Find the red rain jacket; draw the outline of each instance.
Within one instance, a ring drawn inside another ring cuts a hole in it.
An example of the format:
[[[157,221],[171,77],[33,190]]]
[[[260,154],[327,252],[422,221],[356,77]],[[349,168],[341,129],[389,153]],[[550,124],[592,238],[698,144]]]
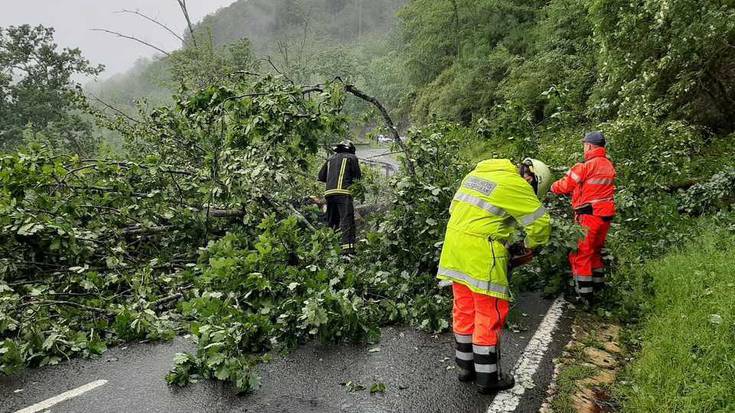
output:
[[[605,148],[600,147],[585,153],[585,162],[575,165],[564,177],[553,184],[551,188],[552,192],[559,195],[572,195],[572,205],[575,210],[588,206],[592,206],[593,216],[611,217],[617,214],[614,201],[616,171],[611,161],[607,158]]]

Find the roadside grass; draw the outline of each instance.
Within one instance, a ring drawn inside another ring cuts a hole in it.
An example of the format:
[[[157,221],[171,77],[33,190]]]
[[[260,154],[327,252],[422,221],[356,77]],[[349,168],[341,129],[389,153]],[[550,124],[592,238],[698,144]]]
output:
[[[728,229],[711,225],[702,235],[696,236],[681,250],[641,267],[639,277],[650,278],[654,295],[647,297],[650,301],[637,338],[640,348],[637,358],[625,371],[616,388],[616,392],[625,412],[690,412],[695,413],[735,411],[735,233]]]

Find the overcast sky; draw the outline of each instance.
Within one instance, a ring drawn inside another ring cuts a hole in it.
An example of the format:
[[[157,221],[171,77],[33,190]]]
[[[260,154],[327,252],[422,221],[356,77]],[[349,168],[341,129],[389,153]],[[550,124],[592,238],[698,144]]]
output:
[[[122,9],[137,10],[160,21],[180,33],[184,32],[186,25],[176,0],[0,0],[0,27],[25,24],[50,26],[56,28],[56,42],[63,47],[77,47],[81,49],[85,57],[94,63],[106,65],[106,72],[101,76],[105,78],[124,71],[131,67],[138,58],[156,55],[155,51],[135,42],[104,33],[90,31],[91,28],[103,28],[135,36],[168,51],[176,49],[180,46],[180,41],[161,28],[137,16],[114,13]],[[234,2],[236,0],[188,0],[187,4],[192,20],[197,21],[219,9]]]

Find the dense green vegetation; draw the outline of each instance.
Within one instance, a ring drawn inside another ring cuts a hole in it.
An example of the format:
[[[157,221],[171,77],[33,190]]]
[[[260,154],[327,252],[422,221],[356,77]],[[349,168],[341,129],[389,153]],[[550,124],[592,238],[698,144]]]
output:
[[[205,17],[199,25],[197,29],[209,31],[216,45],[225,45],[246,37],[256,45],[257,53],[268,52],[286,53],[285,47],[293,47],[305,41],[314,42],[323,42],[327,47],[339,44],[348,44],[359,40],[363,36],[388,32],[393,28],[395,12],[404,4],[406,0],[315,0],[311,1],[283,0],[270,1],[256,0],[252,1],[238,1],[212,15]],[[294,50],[295,53],[308,51]]]
[[[619,388],[623,404],[632,411],[662,410],[648,403],[657,398],[656,386],[666,387],[671,410],[714,411],[725,408],[728,367],[705,372],[697,362],[726,358],[732,313],[724,297],[734,281],[728,272],[735,164],[733,110],[735,99],[735,5],[732,1],[508,0],[430,1],[239,1],[197,26],[196,42],[89,91],[90,103],[72,90],[68,75],[55,83],[33,83],[40,96],[65,96],[64,104],[52,107],[65,118],[81,111],[103,131],[82,133],[90,142],[116,135],[122,147],[111,155],[91,142],[78,151],[46,129],[58,123],[43,99],[4,91],[24,85],[2,76],[2,107],[33,107],[42,121],[0,116],[0,131],[13,130],[0,159],[0,371],[10,373],[21,367],[56,363],[66,357],[99,354],[109,344],[140,339],[162,339],[189,331],[198,342],[195,353],[177,355],[168,381],[181,385],[206,377],[232,382],[238,391],[253,390],[258,381],[255,367],[268,351],[292,348],[305,340],[350,341],[375,339],[381,325],[407,322],[432,331],[446,330],[451,300],[434,279],[449,202],[462,176],[481,158],[537,156],[561,171],[581,159],[580,137],[583,130],[602,129],[608,137],[610,154],[618,168],[618,212],[609,244],[614,284],[600,313],[627,323],[642,323],[642,358],[629,374],[631,385]],[[352,84],[381,100],[408,136],[400,173],[388,180],[369,173],[357,191],[358,198],[385,203],[387,212],[364,222],[357,260],[341,260],[335,234],[319,225],[319,212],[310,199],[321,191],[313,178],[329,143],[380,122],[366,104],[350,95]],[[514,277],[515,287],[537,287],[556,294],[566,282],[566,255],[578,235],[565,199],[547,200],[555,219],[553,244]],[[709,302],[683,322],[676,318],[692,293]],[[14,64],[4,35],[0,48],[0,73],[8,73]],[[700,219],[718,222],[716,233],[692,240]],[[693,241],[706,247],[700,257],[691,250],[648,264]],[[76,53],[69,52],[78,72],[94,70]],[[691,391],[711,383],[710,402]],[[690,323],[696,342],[672,321]],[[656,364],[672,351],[679,364]],[[706,324],[710,314],[719,314],[722,323]],[[679,382],[687,375],[697,375],[697,384]],[[138,108],[138,98],[150,99]]]

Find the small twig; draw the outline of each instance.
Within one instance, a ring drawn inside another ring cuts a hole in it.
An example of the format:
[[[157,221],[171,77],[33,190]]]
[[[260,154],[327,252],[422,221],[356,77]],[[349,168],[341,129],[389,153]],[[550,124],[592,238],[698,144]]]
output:
[[[174,174],[170,172],[171,178],[174,184],[177,189],[179,196],[179,205],[183,207],[185,203],[185,199],[182,188],[180,186]]]
[[[114,188],[110,188],[94,186],[79,186],[69,185],[65,183],[58,184],[45,184],[40,186],[45,187],[55,187],[55,192],[63,188],[74,190],[80,190],[101,192],[110,193],[116,193],[120,194],[127,193]],[[141,197],[147,197],[148,193],[130,192],[130,195]]]
[[[263,75],[259,73],[245,70],[237,70],[239,71],[235,71],[228,74],[228,77],[231,77],[235,75],[245,75],[249,76],[262,77]]]
[[[94,100],[109,109],[132,122],[139,124],[141,122],[125,113],[121,110],[104,101],[98,97],[91,93],[88,93],[93,99]]]
[[[277,73],[293,85],[296,83],[286,75],[283,71],[279,70],[272,60],[270,56],[267,56],[264,60],[268,62],[269,64],[274,70]]]
[[[174,31],[171,28],[155,19],[152,18],[138,11],[134,11],[125,9],[118,11],[114,13],[127,14],[133,14],[143,18],[155,24],[169,32],[172,35],[178,39],[183,43],[185,42],[184,38],[183,38]]]
[[[88,293],[79,293],[69,292],[67,293],[45,293],[45,295],[52,296],[58,296],[65,297],[63,296],[70,297],[83,297],[98,296],[98,294]]]
[[[402,153],[402,151],[395,151],[393,152],[389,152],[376,155],[368,157],[363,158],[359,158],[359,159],[364,160],[369,160],[382,157],[385,156]]]
[[[160,299],[153,303],[154,308],[155,307],[159,307],[164,305],[170,302],[175,301],[181,298],[183,298],[183,294],[181,293],[177,293],[170,296]]]
[[[101,162],[106,164],[115,165],[121,168],[129,168],[135,166],[144,169],[150,169],[153,167],[146,165],[132,162],[128,161],[120,161],[105,159],[82,159],[78,161],[81,163],[92,163],[96,164]],[[190,171],[174,169],[165,169],[161,168],[160,172],[175,174],[188,176],[192,176],[195,174]],[[84,168],[92,167],[96,167],[96,165],[89,166],[85,166]]]
[[[135,235],[151,235],[159,233],[166,232],[172,228],[169,226],[156,226],[152,227],[131,227],[123,229],[122,232],[123,234],[128,236]]]

